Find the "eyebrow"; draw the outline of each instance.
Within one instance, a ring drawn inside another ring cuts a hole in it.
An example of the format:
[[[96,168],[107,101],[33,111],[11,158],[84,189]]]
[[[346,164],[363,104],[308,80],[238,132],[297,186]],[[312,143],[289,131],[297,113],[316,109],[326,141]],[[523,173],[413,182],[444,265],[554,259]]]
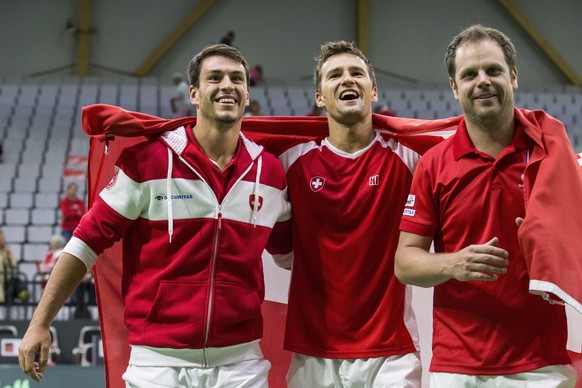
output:
[[[241,76],[245,74],[243,71],[237,70],[230,71],[221,69],[213,69],[211,70],[207,70],[208,75],[218,75],[227,74]]]
[[[358,65],[352,65],[347,67],[349,71],[359,70],[364,71],[366,74],[367,72],[367,71],[365,67]],[[327,71],[327,74],[330,74],[339,71],[343,71],[344,67],[342,66],[338,66],[333,68],[332,68]]]

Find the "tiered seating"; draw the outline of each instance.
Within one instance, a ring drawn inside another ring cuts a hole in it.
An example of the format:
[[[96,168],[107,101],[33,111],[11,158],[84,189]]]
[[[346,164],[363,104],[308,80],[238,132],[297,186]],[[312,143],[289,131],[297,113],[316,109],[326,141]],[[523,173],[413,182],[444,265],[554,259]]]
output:
[[[61,154],[66,157],[71,127],[71,111],[76,108],[77,96],[66,93],[67,85],[41,85],[19,81],[0,85],[0,111],[8,113],[2,118],[0,131],[4,154],[4,163],[0,165],[0,201],[1,211],[0,226],[5,233],[6,239],[20,262],[20,269],[30,282],[37,270],[33,260],[41,260],[46,252],[50,236],[58,231],[58,198],[43,201],[42,186],[38,185],[43,176],[42,166],[48,165],[52,171],[62,171],[64,165],[47,160],[50,155]],[[34,256],[28,248],[25,252],[23,247],[28,244],[35,244]],[[64,122],[66,131],[53,130]],[[63,144],[58,147],[49,147],[49,144]],[[60,188],[54,193],[58,197]],[[60,181],[60,175],[55,181]]]
[[[59,232],[59,200],[67,183],[73,179],[79,184],[81,196],[86,192],[85,171],[89,142],[80,125],[81,107],[92,103],[107,103],[164,117],[171,117],[169,102],[174,86],[151,76],[143,79],[93,77],[77,78],[73,77],[39,83],[25,80],[0,80],[0,141],[3,145],[3,162],[0,166],[0,226],[5,232],[7,239],[30,276],[34,269],[32,263],[44,256],[50,236]],[[449,88],[422,87],[412,88],[380,88],[378,105],[385,105],[392,109],[398,116],[429,119],[460,115],[462,111]],[[582,90],[574,88],[560,91],[518,91],[515,97],[517,106],[532,109],[544,109],[565,123],[573,145],[578,151],[582,152]],[[259,101],[265,114],[289,116],[307,114],[314,105],[314,90],[312,85],[263,85],[251,87],[250,97]]]

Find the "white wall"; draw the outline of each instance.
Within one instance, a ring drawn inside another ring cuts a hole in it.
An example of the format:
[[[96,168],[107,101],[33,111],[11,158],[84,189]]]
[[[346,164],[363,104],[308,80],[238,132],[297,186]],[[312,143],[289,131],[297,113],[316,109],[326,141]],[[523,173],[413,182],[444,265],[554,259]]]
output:
[[[355,0],[220,0],[154,70],[152,74],[166,78],[175,71],[183,71],[192,55],[208,44],[217,42],[226,31],[233,30],[237,33],[235,45],[241,49],[251,64],[262,63],[267,77],[273,81],[284,80],[293,84],[311,75],[314,57],[318,52],[320,44],[328,40],[355,39]],[[460,29],[474,23],[480,23],[501,29],[513,39],[517,47],[521,87],[526,89],[548,87],[566,83],[564,78],[497,3],[491,0],[448,0],[444,1],[422,0],[369,0],[370,18],[370,59],[376,68],[415,78],[422,82],[447,86],[447,75],[442,59],[447,43]],[[65,31],[66,19],[77,20],[77,0],[0,0],[0,76],[20,76],[55,69],[75,62],[76,39],[74,33]],[[91,63],[130,73],[134,72],[150,53],[194,6],[197,0],[92,0],[92,10]],[[577,72],[582,75],[582,45],[577,41],[582,34],[582,0],[515,0],[515,2]],[[400,81],[380,75],[380,86],[398,85]]]

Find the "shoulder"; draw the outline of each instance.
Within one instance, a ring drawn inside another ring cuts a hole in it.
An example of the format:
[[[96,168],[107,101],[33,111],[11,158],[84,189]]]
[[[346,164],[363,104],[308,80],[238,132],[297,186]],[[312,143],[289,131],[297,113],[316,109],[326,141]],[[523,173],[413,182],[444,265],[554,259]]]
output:
[[[318,151],[321,151],[323,138],[317,138],[315,139],[303,139],[300,141],[296,141],[290,142],[287,146],[279,155],[279,159],[282,163],[286,171],[295,163],[302,158],[309,154],[312,155],[318,155],[322,154]]]
[[[279,159],[272,154],[264,151],[261,155],[262,159],[262,166],[263,172],[260,174],[267,179],[266,183],[275,187],[282,188],[286,187],[286,182],[287,182],[285,169]]]
[[[452,155],[454,140],[457,135],[455,134],[432,147],[423,154],[422,159],[431,160],[429,159],[435,160],[441,158],[452,157]]]
[[[150,175],[156,170],[162,169],[166,172],[168,159],[167,152],[167,146],[157,139],[142,142],[124,149],[117,160],[116,165],[121,170],[127,175],[136,181],[140,181],[139,176]]]
[[[417,170],[415,170],[415,175],[420,174],[431,176],[436,176],[437,178],[453,166],[455,160],[453,142],[454,135],[449,138],[436,145],[425,152],[418,161]]]

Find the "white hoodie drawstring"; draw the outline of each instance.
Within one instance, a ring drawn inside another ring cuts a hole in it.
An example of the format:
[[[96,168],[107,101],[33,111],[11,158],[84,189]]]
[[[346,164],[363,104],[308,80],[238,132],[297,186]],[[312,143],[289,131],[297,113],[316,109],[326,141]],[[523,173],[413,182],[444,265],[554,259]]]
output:
[[[172,202],[171,181],[173,165],[173,161],[172,152],[170,148],[167,149],[168,157],[168,165],[166,185],[167,204],[168,220],[168,226],[169,242],[172,243],[173,225],[173,209]]]
[[[260,176],[262,168],[262,155],[258,157],[257,162],[257,169],[255,182],[253,194],[254,195],[253,208],[252,218],[253,220],[253,227],[257,228],[256,227],[256,223],[259,201],[259,192]]]

